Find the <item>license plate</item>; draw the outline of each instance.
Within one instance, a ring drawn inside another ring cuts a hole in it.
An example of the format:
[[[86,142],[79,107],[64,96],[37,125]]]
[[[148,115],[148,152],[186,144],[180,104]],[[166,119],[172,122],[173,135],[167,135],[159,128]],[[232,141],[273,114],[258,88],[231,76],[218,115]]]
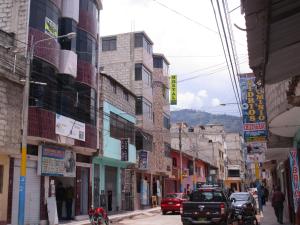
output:
[[[207,219],[205,218],[198,218],[198,221],[205,221]]]
[[[172,202],[168,202],[169,205],[170,203],[170,205],[174,203]]]

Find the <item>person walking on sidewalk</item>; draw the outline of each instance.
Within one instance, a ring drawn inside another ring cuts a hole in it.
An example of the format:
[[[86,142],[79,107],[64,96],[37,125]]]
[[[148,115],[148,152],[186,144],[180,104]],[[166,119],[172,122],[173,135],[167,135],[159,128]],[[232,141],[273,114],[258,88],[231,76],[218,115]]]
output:
[[[281,224],[283,224],[283,210],[284,206],[283,204],[285,200],[285,195],[280,191],[280,187],[276,187],[272,197],[272,205],[274,209],[276,217],[277,217],[277,221]]]

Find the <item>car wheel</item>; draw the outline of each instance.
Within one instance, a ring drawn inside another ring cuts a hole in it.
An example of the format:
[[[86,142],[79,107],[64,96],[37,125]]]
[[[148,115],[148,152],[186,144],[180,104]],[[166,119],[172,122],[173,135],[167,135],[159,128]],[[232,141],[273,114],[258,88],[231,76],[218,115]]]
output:
[[[165,215],[166,215],[166,211],[162,211],[162,214]]]

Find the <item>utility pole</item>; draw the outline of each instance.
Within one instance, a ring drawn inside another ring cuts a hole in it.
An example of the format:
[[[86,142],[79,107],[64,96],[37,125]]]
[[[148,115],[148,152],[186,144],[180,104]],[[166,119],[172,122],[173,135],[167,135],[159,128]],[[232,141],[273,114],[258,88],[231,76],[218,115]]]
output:
[[[179,128],[179,142],[180,158],[180,191],[182,194],[183,190],[182,175],[182,123],[180,123]]]

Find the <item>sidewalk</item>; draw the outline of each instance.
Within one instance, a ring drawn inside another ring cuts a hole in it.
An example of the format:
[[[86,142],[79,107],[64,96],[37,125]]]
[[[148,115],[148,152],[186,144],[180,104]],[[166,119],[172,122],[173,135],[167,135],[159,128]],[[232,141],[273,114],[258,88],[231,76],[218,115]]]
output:
[[[263,211],[262,215],[260,219],[260,225],[275,225],[279,224],[275,215],[273,207],[272,207],[270,202],[267,202],[263,209]],[[284,217],[283,219],[284,225],[290,225],[287,218]]]
[[[139,210],[126,212],[122,212],[118,214],[108,216],[111,223],[115,223],[124,219],[126,219],[134,217],[140,215],[146,215],[150,216],[154,214],[152,213],[157,213],[161,211],[160,207],[154,207],[156,208],[152,208],[144,210]],[[66,223],[62,223],[62,224],[67,225],[86,225],[90,224],[90,221],[88,220],[84,220],[80,221],[70,221]]]

